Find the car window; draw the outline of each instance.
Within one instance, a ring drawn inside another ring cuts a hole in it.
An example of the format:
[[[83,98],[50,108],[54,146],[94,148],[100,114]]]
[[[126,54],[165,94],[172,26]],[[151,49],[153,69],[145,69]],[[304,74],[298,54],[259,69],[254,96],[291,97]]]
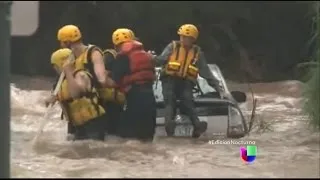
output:
[[[199,75],[198,77],[198,82],[200,87],[203,92],[203,93],[214,92],[215,92],[215,89],[208,85],[207,81],[201,77]],[[160,80],[155,82],[153,86],[155,96],[157,101],[163,101],[162,89],[162,85]],[[213,73],[218,78],[222,77],[220,76],[218,76],[218,74],[216,70],[216,65],[210,64],[209,63],[209,67]],[[157,68],[157,76],[158,78],[158,73],[161,71],[159,70],[161,69]],[[194,94],[194,97],[198,96],[196,95],[198,94]],[[157,85],[157,89],[156,87]]]

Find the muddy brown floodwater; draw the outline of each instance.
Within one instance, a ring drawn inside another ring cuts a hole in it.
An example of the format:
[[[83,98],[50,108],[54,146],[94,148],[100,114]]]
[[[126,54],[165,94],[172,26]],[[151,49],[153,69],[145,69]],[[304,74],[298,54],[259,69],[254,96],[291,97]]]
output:
[[[239,154],[239,145],[221,144],[211,145],[205,142],[182,139],[157,139],[151,144],[142,144],[136,141],[125,141],[117,139],[111,139],[103,143],[90,141],[78,142],[71,142],[65,141],[66,129],[66,122],[60,120],[60,113],[58,105],[51,111],[49,120],[37,146],[32,149],[30,141],[35,135],[46,109],[41,102],[49,93],[52,81],[44,78],[28,78],[20,76],[13,76],[13,82],[11,88],[11,170],[12,177],[21,178],[62,177],[66,178],[77,177],[95,178],[102,177],[113,177],[117,178],[130,177],[231,177],[235,178],[264,177],[319,177],[319,133],[315,133],[308,130],[306,117],[302,114],[301,109],[302,102],[301,93],[302,84],[297,81],[286,81],[270,83],[263,83],[251,84],[258,99],[257,118],[272,125],[271,131],[261,133],[255,132],[239,140],[255,141],[258,151],[257,159],[252,165],[245,165],[241,160]],[[241,90],[247,92],[249,101],[241,106],[246,114],[250,114],[251,100],[247,85],[233,83],[229,83],[230,90]]]

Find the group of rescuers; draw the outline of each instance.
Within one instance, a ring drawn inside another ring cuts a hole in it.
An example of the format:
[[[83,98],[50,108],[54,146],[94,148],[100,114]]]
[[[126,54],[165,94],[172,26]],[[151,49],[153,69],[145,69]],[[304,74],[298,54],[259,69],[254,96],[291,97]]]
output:
[[[180,41],[172,41],[163,51],[161,55],[157,56],[144,49],[143,45],[136,37],[132,30],[125,28],[119,28],[113,32],[112,37],[114,48],[103,51],[96,45],[87,45],[83,43],[80,29],[74,25],[66,25],[58,30],[57,37],[61,47],[51,55],[51,64],[59,75],[64,74],[61,84],[56,94],[52,93],[45,101],[46,106],[59,102],[62,109],[61,118],[68,120],[68,136],[75,140],[93,139],[103,141],[106,133],[124,138],[136,139],[147,142],[152,141],[155,134],[156,124],[156,102],[153,90],[153,84],[156,79],[155,66],[162,66],[160,77],[165,106],[165,129],[168,137],[173,136],[175,128],[176,100],[180,100],[184,110],[184,114],[190,118],[194,127],[193,138],[197,138],[207,130],[207,123],[199,120],[193,102],[193,88],[196,84],[198,75],[206,79],[207,83],[223,96],[224,92],[217,79],[211,72],[206,62],[204,55],[199,46],[195,44],[199,34],[197,27],[191,24],[185,24],[178,29],[177,33],[180,37]]]

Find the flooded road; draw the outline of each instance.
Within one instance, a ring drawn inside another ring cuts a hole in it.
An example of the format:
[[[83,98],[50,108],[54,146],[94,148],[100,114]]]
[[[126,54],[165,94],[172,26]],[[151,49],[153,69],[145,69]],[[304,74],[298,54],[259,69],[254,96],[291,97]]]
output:
[[[49,95],[52,81],[44,78],[27,78],[19,76],[13,76],[13,82],[11,88],[11,165],[12,177],[19,178],[57,178],[62,177],[69,178],[83,177],[87,178],[112,177],[116,178],[131,177],[217,177],[240,177],[244,178],[255,177],[319,177],[319,133],[314,133],[307,129],[307,119],[301,112],[302,101],[301,96],[301,90],[302,84],[296,81],[288,81],[269,83],[259,83],[251,85],[258,99],[257,116],[257,125],[251,135],[238,140],[254,141],[258,149],[257,158],[253,164],[247,165],[242,162],[239,155],[239,144],[210,144],[206,142],[187,139],[156,138],[154,144],[143,144],[136,141],[127,141],[111,138],[106,142],[95,142],[91,141],[81,142],[69,142],[65,140],[66,132],[66,122],[61,120],[59,107],[57,104],[50,112],[50,119],[36,147],[32,148],[30,142],[35,135],[46,109],[42,103],[44,98]],[[252,103],[251,97],[246,84],[229,83],[229,90],[241,90],[248,93],[248,101],[242,106],[245,114],[250,114]],[[269,129],[264,132],[258,131],[262,123],[267,124]]]

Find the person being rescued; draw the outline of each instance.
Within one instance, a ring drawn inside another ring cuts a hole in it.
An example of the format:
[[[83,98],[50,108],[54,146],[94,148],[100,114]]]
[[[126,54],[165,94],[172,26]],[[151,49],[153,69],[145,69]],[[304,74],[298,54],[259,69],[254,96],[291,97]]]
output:
[[[119,123],[119,136],[125,138],[132,138],[144,141],[152,141],[155,133],[156,123],[156,103],[152,86],[155,79],[155,67],[152,59],[152,55],[145,51],[141,42],[136,41],[131,30],[123,28],[120,28],[113,32],[112,39],[113,43],[117,52],[116,58],[112,65],[111,78],[115,81],[117,85],[125,95],[126,100],[123,117]]]
[[[80,30],[77,26],[73,25],[66,25],[58,30],[57,38],[60,43],[62,48],[68,48],[72,50],[74,54],[76,59],[75,64],[76,69],[84,69],[88,71],[93,77],[92,82],[97,89],[99,95],[99,99],[102,103],[108,114],[114,110],[112,107],[110,109],[108,108],[109,102],[116,103],[120,104],[124,102],[124,95],[118,92],[114,87],[113,81],[109,78],[104,61],[103,53],[98,46],[89,44],[85,46],[82,40],[82,35]],[[114,129],[113,127],[107,128],[108,124],[109,116],[106,116],[105,124],[104,126],[106,131],[109,129]],[[111,113],[111,119],[113,114],[117,114],[115,113]],[[118,113],[122,112],[117,112]]]
[[[197,138],[201,136],[201,134],[205,132],[207,128],[207,123],[200,121],[196,113],[193,101],[193,94],[192,89],[196,84],[198,75],[207,80],[208,84],[221,93],[222,89],[217,78],[214,77],[207,64],[203,53],[198,45],[194,44],[198,37],[199,33],[197,27],[191,24],[185,24],[180,27],[177,33],[180,37],[180,41],[174,41],[167,45],[167,46],[163,51],[161,55],[154,57],[156,64],[163,67],[160,78],[162,85],[162,89],[165,105],[165,128],[168,136],[173,136],[175,131],[175,120],[176,102],[179,98],[186,114],[192,122],[194,129],[192,137]]]
[[[106,126],[105,126],[107,134],[112,135],[118,135],[118,131],[119,127],[118,123],[124,108],[125,98],[124,93],[123,93],[117,88],[106,88],[106,92],[103,94],[107,94],[109,91],[109,95],[105,97],[111,97],[109,98],[105,98],[104,105],[106,108],[107,106],[108,121],[106,121]],[[105,49],[107,50],[103,51],[104,59],[105,66],[107,71],[110,73],[112,72],[112,65],[116,58],[117,54],[117,52],[113,49]]]
[[[105,110],[99,100],[99,96],[96,88],[93,83],[93,77],[87,70],[83,69],[77,69],[74,62],[69,62],[68,60],[72,54],[71,50],[67,48],[63,48],[56,51],[52,54],[51,58],[51,62],[55,69],[58,74],[65,73],[65,78],[62,82],[60,89],[57,96],[51,96],[45,100],[46,106],[57,101],[60,103],[64,116],[74,129],[74,140],[83,140],[88,139],[99,140],[103,141],[105,136],[103,127],[106,115]]]
[[[111,97],[112,98],[106,100],[105,102],[105,106],[107,107],[108,120],[106,123],[106,131],[111,135],[118,135],[117,129],[120,129],[117,127],[119,127],[118,123],[122,113],[123,113],[125,98],[124,93],[120,92],[118,88],[109,88],[107,89],[111,89],[109,97]],[[111,72],[113,68],[112,65],[116,58],[117,54],[116,50],[114,49],[106,49],[103,53],[104,57],[104,61],[107,72]],[[137,39],[134,33],[129,29],[127,29],[133,38],[133,39]]]

